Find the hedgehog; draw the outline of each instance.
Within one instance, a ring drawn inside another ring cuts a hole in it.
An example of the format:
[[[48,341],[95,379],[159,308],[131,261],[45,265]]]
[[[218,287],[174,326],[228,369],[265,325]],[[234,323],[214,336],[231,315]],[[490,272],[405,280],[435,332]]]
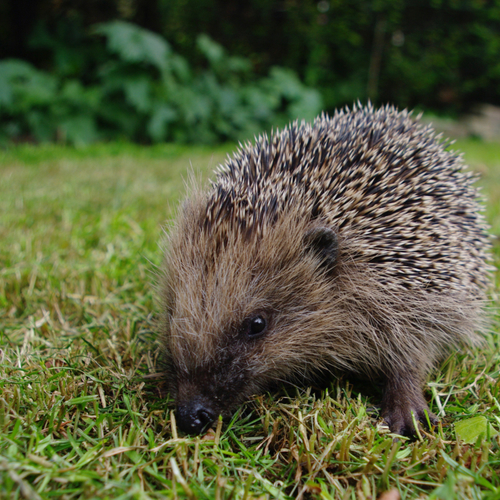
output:
[[[167,236],[161,283],[163,330],[169,390],[175,399],[177,425],[186,433],[202,433],[220,416],[227,418],[252,395],[263,393],[282,381],[306,386],[319,374],[354,373],[382,387],[381,417],[393,433],[410,436],[416,432],[415,425],[436,424],[436,417],[430,413],[422,390],[428,374],[447,353],[463,344],[476,344],[484,327],[484,313],[490,272],[488,236],[472,174],[466,171],[461,156],[410,112],[387,106],[377,109],[359,104],[335,112],[334,116],[321,115],[311,124],[297,122],[244,145],[217,170],[215,179],[207,190],[193,186]]]

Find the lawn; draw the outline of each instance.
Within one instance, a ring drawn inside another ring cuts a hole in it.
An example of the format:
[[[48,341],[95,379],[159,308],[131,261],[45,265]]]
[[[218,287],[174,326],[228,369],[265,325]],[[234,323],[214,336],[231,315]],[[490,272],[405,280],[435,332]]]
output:
[[[441,417],[439,426],[413,441],[395,440],[377,418],[378,393],[343,377],[324,391],[305,389],[258,396],[240,409],[234,418],[201,437],[189,437],[177,432],[172,403],[155,374],[160,351],[156,338],[155,268],[161,264],[161,227],[172,217],[190,168],[206,178],[232,147],[211,149],[170,146],[141,147],[128,144],[106,144],[77,149],[55,146],[15,146],[0,153],[0,498],[125,499],[196,498],[235,499],[268,498],[375,499],[382,492],[396,488],[404,499],[500,498],[500,360],[498,327],[495,321],[483,348],[452,355],[430,378],[426,392],[432,410]],[[469,166],[480,174],[494,240],[496,265],[500,259],[500,145],[462,140],[452,147],[464,151]],[[498,289],[492,293],[492,311],[497,303]]]

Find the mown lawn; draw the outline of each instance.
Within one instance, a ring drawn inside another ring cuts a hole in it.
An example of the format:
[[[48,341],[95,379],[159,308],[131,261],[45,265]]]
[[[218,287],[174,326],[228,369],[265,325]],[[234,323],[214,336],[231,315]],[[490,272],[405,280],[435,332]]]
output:
[[[500,361],[498,329],[495,320],[484,348],[452,355],[431,378],[426,391],[432,410],[440,416],[440,426],[413,442],[395,441],[377,418],[378,391],[364,389],[361,383],[342,379],[323,392],[308,390],[255,397],[231,420],[202,437],[187,437],[177,432],[173,407],[155,374],[159,350],[155,339],[157,310],[153,288],[155,267],[161,263],[161,226],[170,218],[182,193],[188,168],[207,176],[231,148],[206,149],[175,146],[139,147],[120,143],[83,148],[17,146],[0,153],[0,498],[83,498],[102,499],[207,498],[224,499],[276,498],[375,499],[382,492],[396,488],[404,499],[500,498]],[[495,246],[496,264],[500,259],[500,145],[461,140],[452,148],[464,150],[466,160],[481,176]],[[492,294],[492,312],[498,302],[497,291]]]

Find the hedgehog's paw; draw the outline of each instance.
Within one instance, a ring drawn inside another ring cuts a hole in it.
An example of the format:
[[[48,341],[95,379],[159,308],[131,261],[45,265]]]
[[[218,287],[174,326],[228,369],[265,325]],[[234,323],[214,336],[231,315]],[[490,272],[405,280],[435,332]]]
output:
[[[434,425],[438,424],[438,419],[434,414],[430,412],[426,404],[416,407],[413,405],[399,406],[395,406],[391,408],[383,408],[382,414],[384,421],[389,427],[392,433],[404,436],[411,437],[416,434],[415,423],[420,424],[427,429],[429,428],[429,424]]]
[[[387,379],[382,404],[382,416],[392,433],[410,437],[416,434],[415,424],[420,424],[425,428],[429,428],[429,424],[433,425],[437,424],[438,420],[436,416],[430,412],[424,398],[418,381],[420,377],[413,377],[408,374],[398,374]]]

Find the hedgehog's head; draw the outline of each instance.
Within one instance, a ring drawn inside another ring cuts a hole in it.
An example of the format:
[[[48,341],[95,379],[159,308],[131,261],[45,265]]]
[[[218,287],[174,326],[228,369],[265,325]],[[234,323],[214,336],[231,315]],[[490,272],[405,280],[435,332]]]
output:
[[[331,318],[324,310],[332,300],[339,246],[336,232],[320,222],[304,222],[304,217],[282,214],[265,223],[245,227],[234,217],[217,225],[207,222],[206,201],[196,199],[185,204],[176,227],[170,232],[165,267],[164,292],[167,360],[171,390],[176,399],[178,423],[181,429],[190,432],[201,432],[220,415],[227,416],[240,404],[253,394],[261,392],[277,381],[307,377],[311,371],[321,369],[325,359],[325,347],[316,333],[324,331]]]

